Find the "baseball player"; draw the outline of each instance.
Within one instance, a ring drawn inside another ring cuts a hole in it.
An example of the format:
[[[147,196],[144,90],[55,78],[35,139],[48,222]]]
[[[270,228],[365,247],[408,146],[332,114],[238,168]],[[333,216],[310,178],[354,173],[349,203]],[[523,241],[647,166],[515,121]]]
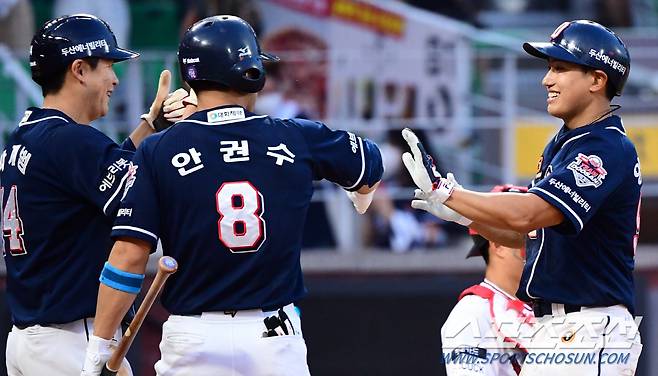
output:
[[[621,94],[630,70],[630,55],[620,38],[610,30],[594,22],[579,20],[564,23],[555,30],[547,43],[525,43],[523,47],[529,54],[548,60],[548,70],[542,81],[548,92],[547,109],[550,114],[564,121],[564,125],[549,142],[540,159],[537,173],[530,186],[529,194],[507,193],[479,193],[463,189],[453,179],[440,177],[431,170],[431,160],[424,160],[412,131],[404,130],[403,136],[411,146],[413,154],[406,153],[402,159],[420,189],[415,206],[470,226],[491,241],[511,247],[527,246],[527,260],[517,295],[520,299],[531,301],[541,329],[532,339],[533,349],[524,362],[523,375],[633,375],[642,347],[634,316],[633,270],[635,250],[639,234],[640,191],[642,180],[639,161],[634,145],[627,136],[620,118],[611,114],[620,106],[610,106],[611,98]],[[612,362],[612,357],[625,359],[621,362]]]
[[[525,253],[524,249],[506,247],[487,240],[472,229],[470,233],[474,244],[466,257],[482,256],[486,264],[485,280],[481,283],[470,287],[460,294],[458,303],[453,309],[441,330],[443,358],[448,376],[489,375],[519,375],[525,349],[517,334],[521,328],[528,334],[532,331],[532,309],[514,296],[518,287],[525,260]],[[493,192],[527,192],[527,188],[507,185],[494,187]]]
[[[72,15],[48,21],[35,35],[31,44],[30,63],[33,80],[41,86],[44,96],[42,108],[28,108],[17,128],[10,135],[0,157],[3,241],[2,248],[7,270],[7,295],[14,325],[7,340],[6,362],[9,375],[74,375],[80,372],[94,316],[99,273],[111,247],[110,233],[113,218],[117,210],[129,163],[138,144],[154,131],[149,124],[155,120],[168,89],[169,73],[164,72],[155,102],[146,118],[122,145],[118,145],[99,131],[86,124],[107,114],[110,97],[118,81],[113,69],[113,63],[138,57],[137,53],[119,47],[111,30],[104,21],[89,15]],[[111,341],[93,344],[110,347]]]
[[[162,304],[172,314],[162,328],[161,358],[155,365],[157,375],[309,375],[299,315],[292,305],[305,295],[299,259],[300,255],[302,228],[313,190],[311,181],[325,178],[342,186],[349,194],[359,212],[366,211],[383,171],[380,151],[374,143],[346,131],[333,131],[322,123],[298,119],[282,120],[252,113],[256,98],[265,83],[264,61],[279,60],[275,56],[262,52],[252,27],[242,19],[232,16],[215,16],[198,21],[183,35],[178,52],[180,72],[198,96],[198,111],[161,133],[147,138],[137,151],[112,233],[116,242],[102,273],[94,335],[109,340],[140,288],[149,254],[160,238],[164,253],[178,259],[180,270],[169,279],[162,296]],[[85,374],[98,374],[109,356],[89,346]]]

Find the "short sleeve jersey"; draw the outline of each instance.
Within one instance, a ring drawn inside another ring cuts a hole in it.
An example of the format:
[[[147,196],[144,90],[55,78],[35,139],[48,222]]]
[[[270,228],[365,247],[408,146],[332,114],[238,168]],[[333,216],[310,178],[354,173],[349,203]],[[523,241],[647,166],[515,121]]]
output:
[[[527,261],[517,296],[523,299],[542,299],[550,302],[586,306],[606,306],[623,304],[632,312],[634,308],[634,284],[633,279],[634,255],[639,233],[639,218],[641,179],[640,162],[634,146],[627,136],[619,116],[611,116],[589,125],[572,130],[563,127],[546,147],[540,160],[538,172],[528,191],[540,197],[562,212],[565,219],[563,224],[530,232],[527,241]]]
[[[92,126],[78,124],[62,112],[50,109],[29,108],[19,125],[10,135],[0,158],[2,197],[3,250],[7,269],[7,285],[8,301],[14,323],[18,325],[65,323],[94,315],[98,288],[98,277],[111,247],[110,233],[113,219],[119,204],[123,179],[136,149],[129,138],[121,147]]]
[[[173,314],[198,314],[202,312],[250,309],[271,309],[297,301],[305,295],[299,258],[303,226],[313,191],[312,181],[325,178],[351,190],[357,189],[368,181],[378,181],[382,173],[381,155],[374,143],[348,132],[332,130],[320,123],[297,119],[284,120],[253,114],[241,107],[223,106],[214,109],[198,112],[164,132],[147,138],[137,151],[112,234],[114,238],[127,237],[145,240],[155,246],[160,238],[165,254],[178,259],[179,271],[170,278],[163,294],[163,305]]]

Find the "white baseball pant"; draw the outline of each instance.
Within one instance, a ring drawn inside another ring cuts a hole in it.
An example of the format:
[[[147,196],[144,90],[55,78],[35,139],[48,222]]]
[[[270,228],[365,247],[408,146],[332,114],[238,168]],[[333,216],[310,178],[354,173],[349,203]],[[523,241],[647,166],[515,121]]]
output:
[[[583,308],[578,312],[562,314],[553,309],[553,314],[538,318],[536,325],[537,330],[528,347],[529,353],[523,364],[521,376],[565,376],[569,375],[588,376],[630,376],[634,375],[642,348],[640,334],[634,319],[623,305],[606,307]]]
[[[306,359],[307,350],[301,329],[301,321],[292,304],[283,308],[289,319],[290,334],[268,337],[263,337],[263,333],[267,331],[264,322],[265,318],[278,313],[259,310],[250,310],[238,311],[234,314],[221,312],[210,312],[195,316],[183,316],[171,315],[163,326],[162,340],[160,344],[161,358],[155,365],[157,376],[181,376],[185,375],[206,376],[304,376],[310,375]]]
[[[55,324],[47,326],[35,325],[23,329],[13,326],[7,340],[6,357],[7,372],[8,376],[40,376],[44,375],[61,376],[79,375],[84,364],[87,345],[87,336],[93,333],[93,317],[64,324]],[[120,329],[115,335],[116,340],[122,338]],[[124,361],[124,365],[132,376],[128,362]]]

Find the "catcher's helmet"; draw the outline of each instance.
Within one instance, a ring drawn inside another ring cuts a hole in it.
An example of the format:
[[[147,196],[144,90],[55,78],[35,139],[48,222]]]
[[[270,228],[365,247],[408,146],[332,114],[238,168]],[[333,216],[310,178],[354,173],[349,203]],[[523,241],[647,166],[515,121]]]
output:
[[[540,42],[528,42],[523,44],[524,51],[532,55],[544,59],[553,58],[604,71],[608,77],[608,82],[613,86],[616,95],[620,95],[627,80],[630,70],[630,55],[622,40],[611,30],[595,22],[587,20],[577,20],[562,23],[552,34],[548,43]]]
[[[178,52],[179,65],[183,80],[189,83],[196,81],[208,81],[217,83],[237,91],[251,93],[259,92],[265,84],[265,70],[263,66],[263,61],[279,61],[278,57],[262,52],[255,33],[251,26],[245,21],[238,17],[226,15],[220,15],[206,18],[196,23],[188,29],[182,38]]]
[[[118,47],[115,36],[106,22],[92,15],[82,14],[65,16],[51,20],[42,26],[33,37],[30,49],[30,64],[33,80],[40,84],[51,75],[65,67],[74,60],[89,57],[95,57],[117,61],[121,61],[137,57],[138,53]]]

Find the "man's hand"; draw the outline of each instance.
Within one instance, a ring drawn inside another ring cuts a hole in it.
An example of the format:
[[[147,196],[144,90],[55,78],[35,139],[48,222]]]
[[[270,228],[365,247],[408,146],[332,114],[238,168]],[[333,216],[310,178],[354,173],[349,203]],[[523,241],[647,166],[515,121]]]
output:
[[[402,135],[410,147],[411,153],[407,152],[403,153],[402,158],[404,164],[411,176],[415,184],[422,190],[426,192],[431,192],[435,184],[440,180],[441,176],[436,169],[433,159],[425,150],[422,144],[414,133],[408,127],[402,130]]]
[[[348,198],[352,201],[354,206],[356,210],[359,214],[363,214],[366,212],[372,201],[373,197],[375,191],[373,189],[371,192],[365,193],[354,192],[346,191]]]
[[[118,343],[114,338],[109,340],[104,339],[93,335],[90,335],[89,339],[84,366],[80,376],[96,376],[100,375],[107,362],[110,358]],[[132,376],[133,374],[132,370],[126,359],[123,359],[122,364],[117,374],[119,376]]]
[[[151,128],[157,132],[166,128],[172,124],[165,121],[162,110],[163,104],[169,93],[171,80],[171,72],[167,70],[163,70],[160,75],[158,87],[155,98],[150,108],[148,113],[141,115],[141,118],[147,122]]]
[[[197,101],[196,95],[192,89],[189,93],[184,89],[180,88],[172,93],[169,93],[171,80],[171,73],[167,70],[163,70],[160,75],[157,93],[148,113],[141,115],[141,118],[145,120],[151,127],[154,131],[159,132],[171,126],[174,122],[179,121],[187,117],[196,111]]]
[[[455,180],[446,179],[441,177],[437,170],[432,157],[427,153],[415,134],[409,128],[405,128],[402,132],[403,137],[407,142],[412,153],[407,152],[403,153],[402,158],[404,164],[411,176],[415,184],[424,192],[436,192],[433,196],[433,200],[443,203],[450,197],[455,187]]]
[[[454,222],[468,227],[472,222],[472,221],[446,206],[437,198],[438,194],[437,191],[425,192],[419,189],[415,189],[415,198],[417,199],[412,201],[411,206],[416,209],[424,210],[443,220]],[[446,179],[452,181],[456,187],[461,187],[456,181],[452,173],[448,173]]]
[[[171,123],[174,123],[183,120],[195,112],[197,107],[197,98],[194,90],[190,89],[189,93],[184,88],[180,88],[167,96],[162,106],[162,111],[164,114],[164,118]]]
[[[111,356],[114,349],[117,345],[117,341],[113,339],[108,340],[94,335],[90,335],[85,360],[81,376],[96,376],[100,374],[104,366]]]

